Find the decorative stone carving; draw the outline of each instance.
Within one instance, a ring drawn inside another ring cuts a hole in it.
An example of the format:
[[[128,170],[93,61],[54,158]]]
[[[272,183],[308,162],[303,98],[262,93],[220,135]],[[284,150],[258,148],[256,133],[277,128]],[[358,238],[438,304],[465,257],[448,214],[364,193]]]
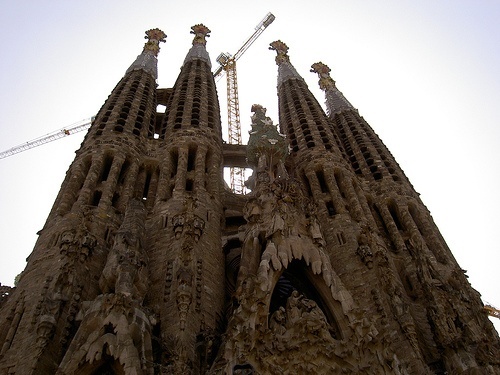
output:
[[[269,49],[271,50],[275,50],[277,53],[276,62],[279,66],[282,62],[289,62],[288,49],[289,49],[287,45],[280,40],[278,40],[271,43]]]
[[[326,91],[326,90],[335,88],[335,82],[331,77],[330,75],[331,69],[326,65],[321,62],[320,62],[312,64],[310,71],[318,74],[319,78],[319,85],[322,90]]]
[[[265,115],[267,110],[262,106],[258,104],[254,104],[251,109],[253,113],[251,118],[252,122],[251,127],[250,136],[247,148],[247,159],[250,165],[256,165],[259,169],[266,168],[271,171],[277,164],[282,163],[285,157],[288,153],[287,145],[284,136],[279,134],[276,127],[271,119]]]
[[[322,311],[315,302],[296,291],[292,292],[285,305],[273,312],[269,319],[269,325],[252,323],[251,316],[258,321],[261,313],[258,301],[263,295],[259,288],[254,289],[250,278],[243,283],[239,292],[239,306],[229,325],[225,357],[232,360],[224,367],[216,367],[210,373],[215,374],[230,373],[236,369],[243,369],[243,364],[249,364],[255,373],[279,373],[282,368],[293,369],[294,373],[311,373],[326,374],[337,373],[354,374],[365,373],[385,375],[409,373],[391,348],[392,342],[379,337],[379,333],[373,322],[366,317],[366,312],[360,312],[360,318],[352,323],[357,335],[345,340],[338,340],[332,336],[330,327]],[[254,341],[252,331],[256,329],[258,339]],[[366,352],[374,353],[372,357],[367,357]],[[383,346],[378,340],[383,340]],[[241,317],[248,316],[246,320]]]
[[[93,301],[85,301],[77,318],[82,322],[56,374],[73,374],[86,367],[89,372],[97,370],[101,361],[107,356],[114,358],[120,364],[125,374],[153,374],[152,361],[151,328],[155,323],[155,317],[148,313],[141,305],[147,290],[148,281],[147,266],[147,258],[142,248],[142,238],[145,209],[142,201],[130,200],[123,223],[116,234],[113,247],[110,251],[100,281],[102,293]]]
[[[185,216],[184,214],[180,214],[175,216],[172,218],[172,223],[174,227],[175,238],[178,239],[179,239],[183,231],[183,229],[185,222]]]
[[[202,234],[205,226],[205,221],[202,219],[196,216],[193,219],[193,233],[195,241],[197,243]]]
[[[142,252],[140,240],[132,232],[118,232],[115,236],[114,246],[109,255],[100,280],[100,286],[102,291],[106,293],[111,292],[120,293],[133,296],[141,302],[147,290],[147,280],[146,257]]]
[[[270,291],[273,286],[273,275],[285,268],[295,259],[304,261],[316,275],[322,275],[327,286],[331,288],[334,298],[340,300],[348,312],[352,307],[352,299],[334,273],[328,258],[322,248],[323,239],[314,216],[305,217],[304,213],[306,202],[296,181],[289,178],[276,178],[268,185],[266,181],[262,184],[258,181],[255,191],[256,200],[251,200],[246,210],[251,218],[253,225],[249,226],[243,248],[240,272],[242,278],[248,272],[257,274],[260,286],[263,291]],[[261,247],[259,236],[266,239],[265,247],[260,251],[255,248]],[[254,214],[259,212],[259,218]],[[256,259],[262,251],[262,256]]]
[[[192,31],[191,30],[191,34],[194,34],[195,36],[193,40],[193,45],[198,44],[200,44],[204,46],[206,45],[206,38],[210,36],[211,35],[209,35],[211,31],[205,25],[201,24],[197,24],[197,25],[191,27]]]
[[[4,355],[10,347],[17,331],[19,327],[19,324],[23,315],[25,307],[24,293],[22,291],[16,304],[15,308],[12,308],[10,313],[7,318],[7,322],[11,322],[7,332],[3,343],[0,349],[0,358]]]
[[[97,243],[96,238],[88,230],[85,223],[83,221],[77,230],[71,229],[65,231],[61,233],[59,242],[60,254],[67,258],[67,261],[70,261],[84,263],[91,254]]]
[[[172,218],[172,222],[174,229],[175,238],[180,240],[182,233],[193,237],[195,242],[198,242],[202,234],[205,227],[205,221],[201,218],[188,211],[177,215]]]
[[[361,235],[359,240],[358,241],[359,245],[356,251],[357,254],[365,265],[370,269],[374,268],[373,267],[373,254],[370,247],[367,242],[366,236],[365,235]]]
[[[152,52],[154,56],[158,56],[159,49],[159,43],[161,42],[165,42],[166,40],[165,39],[167,35],[161,30],[157,28],[155,29],[151,29],[147,31],[146,30],[146,34],[145,39],[148,39],[144,47],[144,51],[150,51]]]
[[[151,327],[155,318],[144,313],[131,296],[119,293],[120,294],[105,294],[98,296],[93,302],[85,302],[78,318],[81,322],[79,329],[68,350],[56,374],[77,374],[79,369],[97,369],[101,360],[108,356],[113,358],[120,363],[125,374],[153,374],[152,361],[151,334]]]
[[[187,315],[188,311],[193,299],[193,276],[189,269],[181,268],[177,274],[177,288],[176,297],[177,307],[179,311],[180,328],[182,332],[185,328]]]

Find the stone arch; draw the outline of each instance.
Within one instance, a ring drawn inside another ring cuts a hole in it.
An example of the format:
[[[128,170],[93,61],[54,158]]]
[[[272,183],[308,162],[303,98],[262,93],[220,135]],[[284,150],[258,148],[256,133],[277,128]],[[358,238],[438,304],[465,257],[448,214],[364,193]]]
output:
[[[344,339],[348,336],[349,328],[348,320],[343,309],[342,303],[334,298],[332,294],[331,289],[326,283],[322,276],[314,273],[310,266],[303,260],[294,259],[286,268],[283,267],[279,272],[275,272],[273,276],[273,287],[268,295],[266,303],[268,314],[268,320],[280,306],[284,306],[294,290],[298,291],[302,295],[306,298],[314,301],[322,311],[331,328],[332,336],[336,339],[340,340]]]
[[[257,280],[261,290],[270,294],[273,290],[281,275],[294,260],[303,260],[307,268],[307,273],[311,275],[310,279],[318,279],[315,283],[318,289],[322,290],[323,298],[331,298],[336,301],[340,302],[344,314],[348,314],[354,307],[354,303],[351,295],[347,290],[338,276],[333,269],[331,264],[329,258],[321,246],[316,246],[309,237],[294,235],[286,238],[276,238],[265,243],[265,249],[262,253],[257,271]]]
[[[115,359],[108,355],[107,355],[98,361],[95,361],[91,363],[87,361],[75,372],[75,375],[125,375],[128,373],[121,364]]]
[[[230,374],[235,375],[253,375],[254,373],[254,369],[252,365],[248,363],[244,363],[242,364],[237,364],[233,366],[232,373]]]

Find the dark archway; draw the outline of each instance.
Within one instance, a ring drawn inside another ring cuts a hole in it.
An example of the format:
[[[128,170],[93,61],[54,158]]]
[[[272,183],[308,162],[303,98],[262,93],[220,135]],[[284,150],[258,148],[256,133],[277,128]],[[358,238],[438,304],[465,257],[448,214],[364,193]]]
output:
[[[340,302],[334,300],[331,294],[330,288],[326,285],[321,275],[314,275],[311,270],[304,261],[295,259],[288,266],[280,275],[273,291],[269,307],[269,318],[281,306],[285,307],[287,300],[295,289],[306,298],[315,301],[324,314],[328,323],[331,327],[330,331],[333,338],[339,340],[344,338],[343,332],[345,332],[347,326],[340,321],[344,318]]]

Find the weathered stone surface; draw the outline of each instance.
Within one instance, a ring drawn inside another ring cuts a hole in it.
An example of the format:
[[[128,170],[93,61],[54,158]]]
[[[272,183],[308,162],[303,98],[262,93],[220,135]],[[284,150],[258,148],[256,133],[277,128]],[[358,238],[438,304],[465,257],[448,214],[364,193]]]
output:
[[[151,30],[145,49],[122,78],[99,111],[66,176],[37,243],[15,288],[0,286],[0,374],[385,374],[500,374],[500,342],[485,313],[478,293],[473,289],[442,238],[429,213],[392,155],[367,123],[337,89],[327,66],[317,62],[312,69],[320,75],[320,87],[327,93],[327,116],[291,62],[286,45],[280,41],[271,44],[278,53],[279,132],[262,105],[254,105],[249,145],[223,145],[218,98],[205,45],[210,29],[200,24],[193,27],[194,39],[173,89],[156,89],[156,57],[163,32]],[[234,195],[224,183],[223,166],[244,166],[247,162],[253,168],[248,195]],[[166,105],[166,113],[156,113],[158,103]]]

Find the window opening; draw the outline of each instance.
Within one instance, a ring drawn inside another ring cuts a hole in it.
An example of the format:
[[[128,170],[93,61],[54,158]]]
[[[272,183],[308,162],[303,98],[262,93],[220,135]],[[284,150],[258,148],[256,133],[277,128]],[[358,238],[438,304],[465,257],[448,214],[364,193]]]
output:
[[[389,204],[388,208],[394,222],[398,230],[404,230],[404,229],[398,217],[397,210],[397,208],[393,202],[390,204]]]
[[[109,175],[109,173],[111,169],[113,158],[111,157],[112,156],[106,155],[104,159],[103,167],[100,180],[102,183],[102,181],[106,181]]]
[[[193,180],[191,179],[186,179],[186,189],[184,190],[189,191],[193,191]]]
[[[143,192],[142,196],[143,200],[146,200],[148,195],[150,185],[151,181],[151,177],[152,177],[150,172],[148,172],[146,176]]]
[[[96,190],[93,195],[92,202],[91,206],[92,205],[95,206],[99,206],[98,205],[102,195],[102,192],[98,190]]]
[[[330,200],[325,202],[326,206],[326,207],[328,211],[329,216],[335,216],[337,214],[334,206],[332,201]]]
[[[176,175],[178,166],[178,153],[176,149],[175,149],[171,151],[171,156],[172,168],[171,177],[173,177]]]
[[[320,171],[316,171],[316,175],[321,189],[322,194],[323,193],[328,193],[329,191],[325,178],[324,174],[322,170],[318,170]]]
[[[188,156],[187,171],[193,171],[195,168],[196,150],[196,146],[190,146],[188,152]]]

